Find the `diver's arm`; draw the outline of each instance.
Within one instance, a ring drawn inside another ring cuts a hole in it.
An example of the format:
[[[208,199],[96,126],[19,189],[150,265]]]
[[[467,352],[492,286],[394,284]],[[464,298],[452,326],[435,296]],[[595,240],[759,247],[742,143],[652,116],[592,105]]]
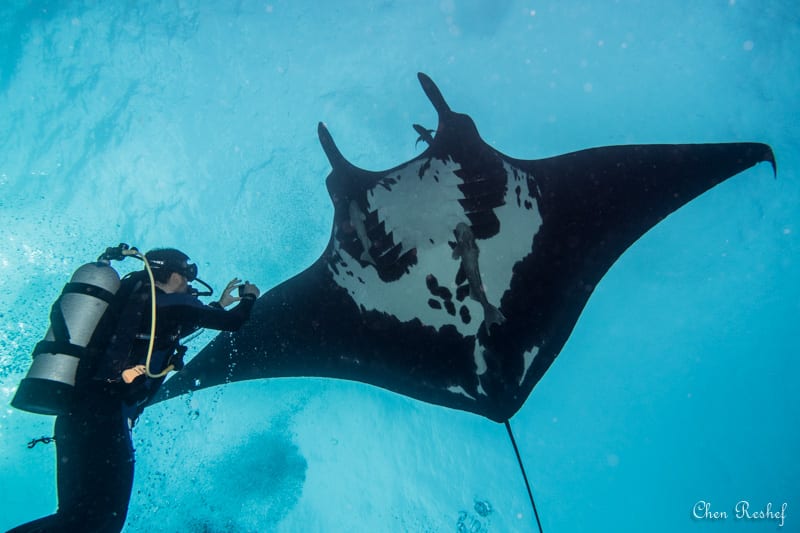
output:
[[[243,295],[236,306],[229,310],[222,309],[221,307],[212,306],[194,307],[186,310],[186,316],[182,318],[196,327],[227,331],[233,331],[237,330],[249,319],[252,308],[256,299],[254,295]]]
[[[238,305],[229,310],[225,310],[218,306],[205,305],[196,298],[189,295],[180,295],[168,298],[173,295],[163,297],[157,310],[158,332],[164,328],[168,331],[176,331],[175,325],[180,327],[176,329],[181,332],[181,338],[189,335],[198,329],[205,328],[228,331],[236,331],[248,319],[256,298],[252,295],[246,295],[242,297]],[[169,303],[164,302],[169,299]]]

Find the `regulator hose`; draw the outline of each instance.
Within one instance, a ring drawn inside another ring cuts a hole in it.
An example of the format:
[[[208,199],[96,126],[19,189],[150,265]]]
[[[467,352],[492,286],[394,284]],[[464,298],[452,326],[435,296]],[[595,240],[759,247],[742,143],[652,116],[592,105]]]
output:
[[[160,378],[165,376],[174,369],[174,365],[170,364],[161,373],[152,373],[150,369],[151,360],[154,347],[156,323],[156,303],[155,280],[149,263],[145,255],[141,253],[135,248],[132,248],[122,251],[122,255],[127,256],[134,256],[143,261],[147,273],[150,281],[151,319],[149,341],[145,365],[145,372],[147,377],[152,378]]]

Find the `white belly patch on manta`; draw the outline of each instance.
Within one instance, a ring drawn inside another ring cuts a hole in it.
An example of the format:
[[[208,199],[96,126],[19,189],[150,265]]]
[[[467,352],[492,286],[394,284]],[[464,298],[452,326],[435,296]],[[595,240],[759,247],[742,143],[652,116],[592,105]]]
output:
[[[379,274],[380,258],[374,255],[378,265],[359,260],[343,249],[340,242],[335,239],[330,269],[334,282],[346,290],[361,308],[390,314],[403,323],[418,319],[422,324],[438,329],[451,324],[464,336],[476,335],[484,320],[484,310],[479,300],[470,297],[469,281],[458,274],[466,261],[453,257],[456,240],[455,231],[458,224],[470,224],[468,213],[460,203],[464,196],[459,187],[464,181],[458,175],[461,166],[451,160],[432,159],[424,162],[415,161],[391,174],[392,182],[389,187],[379,183],[367,192],[368,209],[376,214],[386,234],[402,247],[401,255],[410,252],[416,255],[416,262],[397,280],[383,281]],[[534,177],[504,162],[503,169],[507,184],[502,204],[493,211],[500,222],[499,231],[491,238],[475,241],[480,254],[477,260],[482,288],[489,303],[499,308],[503,294],[509,289],[514,265],[532,252],[533,239],[542,222],[535,195],[529,193],[529,185]],[[519,227],[527,229],[521,237]],[[515,228],[510,232],[504,232],[504,228]]]

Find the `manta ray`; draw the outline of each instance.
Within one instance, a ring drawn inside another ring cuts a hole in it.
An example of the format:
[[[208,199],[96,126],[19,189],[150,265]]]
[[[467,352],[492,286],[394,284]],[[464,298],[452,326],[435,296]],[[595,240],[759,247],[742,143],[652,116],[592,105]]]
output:
[[[238,381],[276,377],[313,376],[357,380],[426,402],[472,412],[498,422],[507,422],[520,408],[562,350],[593,291],[611,266],[636,240],[671,213],[714,186],[760,162],[770,162],[775,173],[775,157],[769,145],[755,143],[626,145],[592,148],[542,159],[514,159],[490,147],[480,136],[470,116],[452,111],[433,81],[421,72],[417,77],[439,117],[435,131],[413,125],[428,147],[416,158],[388,170],[376,172],[357,168],[343,157],[324,123],[318,126],[319,139],[332,168],[325,182],[335,209],[330,240],[322,255],[301,273],[269,290],[257,300],[249,322],[239,332],[219,334],[162,387],[156,402],[200,389]]]

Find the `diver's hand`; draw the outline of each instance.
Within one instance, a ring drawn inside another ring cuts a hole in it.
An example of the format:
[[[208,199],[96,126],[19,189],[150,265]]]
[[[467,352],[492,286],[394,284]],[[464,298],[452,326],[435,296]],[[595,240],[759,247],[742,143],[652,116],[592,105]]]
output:
[[[123,380],[126,384],[131,384],[135,380],[146,373],[145,365],[138,365],[127,369],[122,372],[121,376]]]
[[[232,292],[240,286],[242,280],[238,278],[234,278],[227,284],[218,302],[221,307],[224,308],[230,305],[235,302],[241,299],[232,295]]]
[[[252,284],[248,281],[245,281],[240,291],[242,295],[253,295],[257,299],[260,295],[260,291],[256,285]]]

